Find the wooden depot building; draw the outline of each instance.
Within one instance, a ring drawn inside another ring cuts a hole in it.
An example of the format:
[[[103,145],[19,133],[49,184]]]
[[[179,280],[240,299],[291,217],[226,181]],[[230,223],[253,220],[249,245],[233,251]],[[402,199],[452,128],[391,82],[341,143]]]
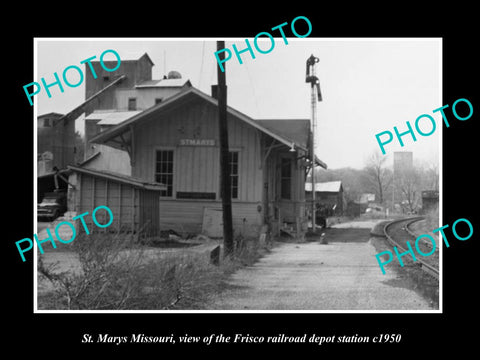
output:
[[[78,167],[71,167],[78,177],[76,188],[76,213],[91,211],[94,203],[97,207],[99,198],[117,214],[116,205],[130,202],[134,210],[127,213],[132,222],[126,227],[136,231],[143,229],[154,235],[163,230],[171,229],[183,234],[202,233],[213,237],[222,236],[218,128],[218,103],[215,97],[216,87],[212,86],[212,97],[193,87],[188,87],[157,104],[137,113],[115,125],[106,128],[91,139],[91,143],[126,151],[131,167],[131,176],[118,176],[99,170],[84,170]],[[247,236],[257,236],[266,225],[276,234],[284,226],[299,232],[306,231],[308,208],[305,197],[305,181],[307,172],[311,166],[310,153],[311,129],[309,120],[255,120],[229,106],[227,112],[229,140],[233,222],[235,234]],[[316,158],[316,164],[326,168],[324,163]],[[115,196],[107,196],[107,191],[114,192]],[[152,211],[146,215],[145,205]]]

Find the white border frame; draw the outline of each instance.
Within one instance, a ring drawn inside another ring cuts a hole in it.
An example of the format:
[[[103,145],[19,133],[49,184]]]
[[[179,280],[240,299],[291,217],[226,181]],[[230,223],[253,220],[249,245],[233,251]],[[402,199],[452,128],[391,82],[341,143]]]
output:
[[[440,256],[439,267],[440,271],[439,282],[439,310],[433,310],[38,310],[37,295],[37,248],[34,246],[34,259],[33,284],[34,288],[33,313],[60,313],[75,314],[98,313],[118,314],[130,313],[151,314],[164,313],[169,314],[184,313],[223,313],[230,314],[234,313],[247,314],[254,313],[293,314],[313,314],[324,313],[347,314],[392,313],[396,314],[409,313],[443,313],[443,246],[439,246]],[[360,38],[293,38],[287,37],[288,41],[360,41],[416,41],[435,40],[439,41],[440,51],[439,65],[440,95],[440,102],[439,107],[443,105],[443,37],[397,38],[380,37],[370,38],[366,37]],[[33,44],[34,64],[34,79],[38,79],[37,66],[38,57],[37,50],[38,43],[42,41],[110,41],[114,42],[123,41],[215,41],[219,38],[34,38]],[[33,106],[34,119],[33,123],[34,129],[34,137],[33,142],[34,146],[33,163],[35,177],[33,178],[34,188],[34,230],[36,235],[38,226],[37,219],[37,157],[37,100]],[[443,152],[443,126],[439,126],[440,130],[439,136],[439,223],[442,227],[443,211]],[[230,41],[245,41],[245,38],[221,38]],[[434,109],[424,109],[429,112]]]

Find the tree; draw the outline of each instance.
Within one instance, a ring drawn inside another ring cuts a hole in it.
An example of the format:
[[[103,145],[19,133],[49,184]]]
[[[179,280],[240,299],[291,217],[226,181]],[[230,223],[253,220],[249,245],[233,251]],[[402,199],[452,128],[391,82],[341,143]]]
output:
[[[375,193],[380,204],[384,204],[386,190],[390,185],[392,181],[392,172],[386,168],[385,163],[388,158],[380,153],[381,152],[376,151],[370,155],[370,156],[367,160],[364,170],[365,177],[370,187]]]
[[[438,163],[430,163],[425,165],[423,168],[424,170],[424,174],[422,174],[422,178],[424,178],[424,190],[439,190],[439,172]]]
[[[412,212],[417,209],[420,197],[421,177],[420,169],[413,167],[410,169],[403,170],[401,174],[395,175],[395,180],[396,188],[400,191],[402,198],[402,204],[406,205],[408,211]]]

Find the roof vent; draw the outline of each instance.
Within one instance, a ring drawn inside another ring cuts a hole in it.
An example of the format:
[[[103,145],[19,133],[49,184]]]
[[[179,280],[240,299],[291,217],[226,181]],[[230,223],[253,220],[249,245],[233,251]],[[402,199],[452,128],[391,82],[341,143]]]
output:
[[[168,79],[180,79],[182,78],[181,74],[177,71],[170,71],[168,74]]]

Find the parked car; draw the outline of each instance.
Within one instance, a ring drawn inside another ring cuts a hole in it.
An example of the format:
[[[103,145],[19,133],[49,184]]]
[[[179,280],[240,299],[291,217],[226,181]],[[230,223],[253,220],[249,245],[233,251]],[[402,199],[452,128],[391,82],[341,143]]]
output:
[[[38,204],[37,209],[37,219],[47,219],[51,221],[64,214],[67,210],[67,200],[65,192],[53,192],[51,193],[46,193],[41,203]]]

